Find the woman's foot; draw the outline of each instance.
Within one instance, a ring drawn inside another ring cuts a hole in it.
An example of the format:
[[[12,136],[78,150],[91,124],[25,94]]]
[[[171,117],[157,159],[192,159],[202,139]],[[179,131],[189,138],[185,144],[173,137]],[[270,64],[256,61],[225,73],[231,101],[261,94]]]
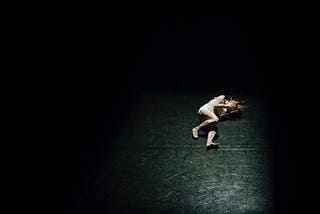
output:
[[[209,146],[218,146],[220,144],[211,142],[206,144],[207,148]]]
[[[211,144],[207,144],[206,147],[207,150],[212,149],[218,149],[219,145],[218,143],[209,143]]]
[[[198,129],[197,128],[193,128],[192,131],[192,135],[194,139],[198,139]]]

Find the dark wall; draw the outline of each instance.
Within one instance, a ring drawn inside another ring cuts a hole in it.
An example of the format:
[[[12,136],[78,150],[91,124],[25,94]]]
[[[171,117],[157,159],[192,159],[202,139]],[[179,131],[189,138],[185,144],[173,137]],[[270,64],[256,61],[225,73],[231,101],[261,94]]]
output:
[[[272,38],[269,37],[267,17],[262,15],[254,14],[223,16],[219,16],[208,13],[191,14],[178,14],[174,13],[168,14],[147,12],[143,13],[122,14],[113,16],[116,26],[109,31],[103,31],[99,37],[102,41],[111,34],[111,40],[106,38],[106,44],[95,44],[110,54],[106,59],[116,59],[110,63],[114,66],[113,71],[120,69],[120,73],[113,72],[115,81],[123,84],[123,78],[128,77],[128,87],[146,89],[204,91],[237,91],[255,93],[266,93],[273,82],[274,70],[269,70],[268,66],[274,59],[270,45]],[[110,65],[105,65],[108,69]]]
[[[53,32],[58,34],[59,39],[55,41],[61,48],[57,53],[59,59],[63,59],[66,66],[63,66],[64,74],[71,78],[75,78],[89,86],[105,88],[106,90],[145,89],[204,91],[217,91],[221,90],[240,91],[260,94],[269,93],[272,84],[278,83],[279,68],[273,67],[278,59],[276,47],[280,38],[277,31],[277,26],[271,26],[277,22],[270,14],[246,13],[235,15],[217,15],[207,12],[191,13],[182,13],[172,12],[166,13],[151,11],[123,11],[118,13],[106,14],[95,14],[88,17],[84,16],[76,17],[64,24],[65,31]],[[111,83],[119,85],[111,87]]]
[[[259,24],[264,24],[259,21],[249,23],[249,17],[235,16],[216,16],[206,13],[194,15],[170,15],[155,17],[140,27],[145,40],[140,43],[142,47],[137,47],[138,52],[135,57],[135,71],[136,79],[148,88],[152,88],[195,91],[203,91],[208,90],[212,91],[235,90],[255,92],[260,92],[263,90],[262,81],[265,75],[265,71],[258,67],[258,53],[257,40],[261,39]]]

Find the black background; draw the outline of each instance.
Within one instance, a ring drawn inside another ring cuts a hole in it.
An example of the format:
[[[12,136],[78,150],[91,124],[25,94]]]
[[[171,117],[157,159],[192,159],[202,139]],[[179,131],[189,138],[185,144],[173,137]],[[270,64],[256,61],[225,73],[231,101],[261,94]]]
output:
[[[275,170],[277,198],[275,200],[286,198],[287,203],[278,204],[280,210],[285,210],[300,197],[297,195],[301,164],[296,158],[301,142],[292,134],[292,130],[301,130],[301,126],[296,126],[291,101],[288,108],[283,107],[284,100],[294,100],[302,95],[301,87],[296,86],[298,61],[295,54],[301,43],[293,43],[297,40],[296,27],[296,16],[278,10],[253,10],[233,12],[221,15],[209,10],[203,11],[181,12],[175,11],[123,9],[114,11],[99,12],[82,10],[54,16],[35,25],[41,29],[39,34],[35,35],[35,39],[39,45],[36,50],[38,74],[28,74],[33,96],[27,99],[37,102],[35,112],[40,115],[36,123],[37,133],[40,144],[28,149],[38,151],[35,157],[36,172],[41,174],[36,184],[45,187],[41,192],[49,198],[59,196],[60,199],[52,204],[48,198],[53,209],[63,208],[77,191],[77,183],[81,181],[81,177],[94,163],[99,145],[106,136],[105,129],[110,130],[108,137],[112,138],[112,130],[117,129],[117,124],[124,116],[116,114],[116,111],[127,110],[137,91],[191,91],[231,94],[245,94],[261,96],[268,100],[270,109],[270,118],[273,128]]]

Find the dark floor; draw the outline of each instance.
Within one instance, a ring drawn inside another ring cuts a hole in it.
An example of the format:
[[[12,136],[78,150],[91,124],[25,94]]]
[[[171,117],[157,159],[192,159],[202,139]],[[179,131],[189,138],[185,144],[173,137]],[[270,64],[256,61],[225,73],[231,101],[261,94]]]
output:
[[[235,120],[224,121],[218,122],[219,136],[215,141],[221,145],[218,149],[205,150],[206,138],[202,137],[195,141],[191,136],[191,129],[198,123],[197,110],[200,106],[212,98],[213,94],[203,93],[187,93],[149,92],[143,93],[136,97],[128,112],[124,114],[125,119],[113,131],[105,130],[105,142],[100,145],[94,166],[85,173],[67,209],[67,213],[194,213],[274,213],[275,204],[273,163],[272,152],[273,144],[270,132],[267,107],[263,98],[243,95],[238,96],[246,101],[247,108],[243,117]]]

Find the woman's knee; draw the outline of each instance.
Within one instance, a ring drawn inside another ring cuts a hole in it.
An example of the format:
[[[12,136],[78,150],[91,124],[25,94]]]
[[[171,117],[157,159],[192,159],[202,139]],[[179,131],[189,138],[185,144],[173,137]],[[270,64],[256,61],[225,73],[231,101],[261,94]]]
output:
[[[216,117],[209,119],[208,122],[211,123],[215,123],[219,121],[219,118],[217,117]]]
[[[216,135],[216,131],[213,130],[208,132],[208,136],[215,136]]]

